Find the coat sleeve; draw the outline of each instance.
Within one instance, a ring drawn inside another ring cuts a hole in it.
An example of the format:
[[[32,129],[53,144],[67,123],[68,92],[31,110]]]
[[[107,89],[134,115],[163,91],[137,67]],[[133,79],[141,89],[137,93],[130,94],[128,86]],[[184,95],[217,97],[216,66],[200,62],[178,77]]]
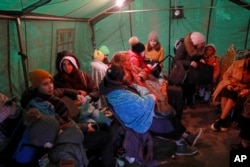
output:
[[[157,61],[160,61],[164,59],[165,52],[163,48],[160,50],[159,60]],[[162,67],[163,67],[163,62],[159,65]]]
[[[176,61],[180,61],[184,66],[184,67],[188,68],[190,66],[191,62],[191,60],[186,59],[187,53],[186,48],[185,50],[185,45],[182,43],[178,48],[176,51],[176,53],[174,59]]]
[[[63,88],[56,88],[54,91],[54,95],[57,97],[61,98],[65,96],[66,96],[74,100],[77,99],[77,94],[78,96],[79,92],[80,91],[71,89]]]
[[[217,80],[220,74],[220,61],[219,57],[216,56],[216,58],[214,68],[214,74],[213,75],[215,80]]]
[[[87,84],[87,91],[86,91],[89,96],[91,97],[92,101],[94,101],[94,102],[98,100],[100,96],[99,89],[98,91],[97,83],[95,83],[95,82],[91,77],[91,76],[85,73],[83,73],[83,77],[85,77]]]

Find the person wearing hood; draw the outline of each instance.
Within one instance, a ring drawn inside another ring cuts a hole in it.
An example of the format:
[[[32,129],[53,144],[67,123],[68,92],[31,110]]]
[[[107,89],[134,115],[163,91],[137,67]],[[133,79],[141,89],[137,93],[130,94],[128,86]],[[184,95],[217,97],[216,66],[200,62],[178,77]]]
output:
[[[68,51],[62,51],[57,54],[56,63],[56,67],[58,71],[56,75],[54,77],[54,81],[55,87],[60,88],[68,88],[80,91],[81,95],[82,95],[86,98],[88,103],[85,103],[81,105],[81,111],[79,119],[84,122],[93,122],[104,123],[108,125],[108,127],[111,123],[111,120],[107,117],[99,110],[98,105],[96,108],[95,104],[99,99],[100,98],[100,94],[98,89],[97,84],[90,75],[84,72],[80,69],[80,66],[79,61],[74,54]],[[96,51],[94,55],[95,55],[95,59],[101,59],[103,60],[104,55],[100,51]],[[106,65],[103,62],[102,65]],[[97,79],[101,79],[101,77]]]
[[[80,65],[79,61],[76,56],[72,53],[68,51],[63,51],[58,53],[57,52],[56,62],[55,67],[56,65],[57,72],[53,78],[55,87],[60,88],[67,88],[76,90],[80,91],[82,95],[89,99],[90,103],[91,101],[95,102],[99,99],[100,95],[98,91],[97,83],[91,78],[92,77],[80,69]]]
[[[191,67],[196,68],[198,64],[198,62],[205,63],[205,60],[203,59],[205,44],[206,40],[204,36],[204,35],[199,32],[190,32],[185,36],[184,41],[178,47],[175,53],[174,61],[180,61],[183,65],[186,70],[187,70]],[[182,86],[184,103],[182,104],[185,104],[192,109],[196,108],[193,100],[196,86],[197,85],[188,83],[188,78],[186,78]]]
[[[205,59],[206,64],[211,65],[213,68],[213,82],[212,84],[204,85],[200,85],[199,94],[200,97],[204,99],[205,102],[208,102],[211,98],[211,94],[213,90],[213,86],[217,84],[220,73],[220,60],[218,56],[216,54],[216,49],[215,45],[211,44],[207,44],[205,47],[204,59]]]

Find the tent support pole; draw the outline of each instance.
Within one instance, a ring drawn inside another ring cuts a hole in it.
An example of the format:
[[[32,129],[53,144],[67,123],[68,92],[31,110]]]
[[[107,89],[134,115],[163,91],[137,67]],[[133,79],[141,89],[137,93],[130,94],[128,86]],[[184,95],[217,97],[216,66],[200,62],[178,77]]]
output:
[[[209,15],[208,24],[206,37],[207,43],[208,41],[208,39],[210,30],[210,26],[212,11],[214,9],[210,8]],[[214,0],[211,0],[211,6],[213,6]]]
[[[92,46],[95,51],[96,48],[96,43],[95,39],[94,26],[91,22],[88,22],[89,28],[90,28],[91,36],[91,40]]]
[[[250,28],[250,20],[249,18],[248,24],[246,37],[245,42],[245,48],[244,48],[246,51],[247,47],[248,39]]]
[[[28,89],[29,88],[28,81],[27,68],[26,70],[27,64],[27,57],[24,50],[24,46],[22,38],[20,20],[20,18],[17,18],[16,20],[16,24],[17,28],[18,36],[20,51],[17,53],[21,56],[22,64],[24,79],[26,89]]]
[[[171,47],[170,49],[171,43],[170,45],[171,41],[171,25],[172,23],[171,10],[169,10],[169,32],[167,33],[169,33],[168,37],[169,35],[168,39],[169,43],[168,50],[168,55],[170,55],[170,51]],[[168,60],[168,76],[169,76],[171,68],[171,64],[172,64],[170,57]],[[171,0],[169,2],[169,6],[171,6]]]
[[[130,36],[134,35],[133,34],[132,24],[132,20],[131,13],[129,13],[129,17],[130,27]],[[129,6],[129,10],[131,10],[131,5],[129,3],[128,8]]]

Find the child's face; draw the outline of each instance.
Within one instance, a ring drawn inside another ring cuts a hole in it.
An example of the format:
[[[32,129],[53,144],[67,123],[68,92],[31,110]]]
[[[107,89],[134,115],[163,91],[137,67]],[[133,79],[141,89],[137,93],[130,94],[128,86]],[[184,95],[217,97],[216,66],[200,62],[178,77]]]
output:
[[[151,47],[155,47],[157,45],[157,41],[155,40],[150,40],[149,43]]]
[[[205,50],[205,56],[210,56],[214,55],[214,49],[211,47],[206,47]]]
[[[69,74],[73,71],[74,67],[72,64],[69,60],[63,60],[62,65],[64,72],[68,73]]]
[[[50,79],[52,78],[47,78],[45,79],[44,79],[38,88],[39,92],[40,92],[44,94],[48,94],[52,95],[54,90],[54,85],[52,80]]]

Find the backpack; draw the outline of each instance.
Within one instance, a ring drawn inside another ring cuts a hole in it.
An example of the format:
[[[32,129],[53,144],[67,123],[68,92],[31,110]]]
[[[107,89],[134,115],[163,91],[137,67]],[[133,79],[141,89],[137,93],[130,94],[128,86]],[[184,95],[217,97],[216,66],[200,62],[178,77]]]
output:
[[[187,73],[183,65],[180,61],[177,61],[173,60],[172,65],[172,67],[169,74],[168,78],[169,84],[174,85],[175,85],[179,86],[183,84],[185,79],[186,79],[187,75]]]
[[[179,47],[184,41],[184,38],[180,38],[176,40],[174,46],[173,51],[174,49],[174,53],[176,53],[176,51]]]

